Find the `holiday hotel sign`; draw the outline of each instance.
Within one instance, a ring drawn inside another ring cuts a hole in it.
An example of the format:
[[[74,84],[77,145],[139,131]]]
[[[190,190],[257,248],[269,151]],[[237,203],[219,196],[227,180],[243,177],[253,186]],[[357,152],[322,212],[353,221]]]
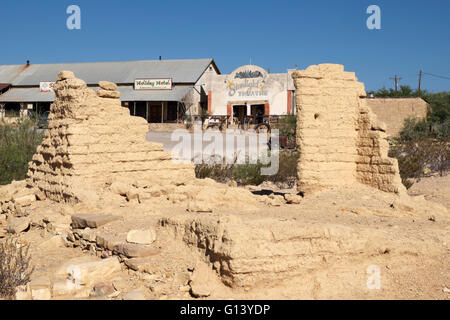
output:
[[[134,89],[137,90],[171,90],[172,88],[172,79],[136,79],[134,83]]]

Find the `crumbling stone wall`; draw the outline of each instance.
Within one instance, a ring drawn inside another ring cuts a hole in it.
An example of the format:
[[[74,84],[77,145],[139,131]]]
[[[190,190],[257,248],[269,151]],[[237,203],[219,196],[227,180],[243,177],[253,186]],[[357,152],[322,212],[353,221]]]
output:
[[[171,161],[171,153],[163,151],[163,144],[146,142],[147,123],[143,118],[130,116],[128,109],[121,107],[119,92],[115,91],[117,86],[109,82],[99,82],[100,89],[96,91],[89,88],[83,80],[77,79],[71,71],[62,71],[58,75],[54,88],[55,100],[50,109],[50,124],[44,140],[30,163],[27,181],[29,185],[37,188],[49,198],[55,201],[77,202],[88,199],[95,200],[95,195],[104,188],[106,181],[138,179],[150,182],[179,185],[195,177],[193,164],[178,164]]]
[[[399,177],[397,160],[387,157],[388,148],[384,124],[378,122],[368,107],[365,99],[366,95],[363,83],[358,82],[354,72],[345,72],[343,65],[328,64],[312,65],[305,70],[293,72],[293,77],[296,90],[297,125],[297,144],[300,154],[297,170],[298,174],[298,182],[297,187],[300,192],[308,193],[325,188],[363,183],[377,188],[384,191],[398,193],[404,190]]]

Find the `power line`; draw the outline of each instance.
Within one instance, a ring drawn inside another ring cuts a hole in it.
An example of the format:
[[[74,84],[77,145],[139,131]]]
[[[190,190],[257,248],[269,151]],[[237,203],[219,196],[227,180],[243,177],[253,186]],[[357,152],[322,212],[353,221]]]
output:
[[[440,78],[450,80],[450,77],[442,76],[430,73],[424,72],[421,73],[424,74]]]

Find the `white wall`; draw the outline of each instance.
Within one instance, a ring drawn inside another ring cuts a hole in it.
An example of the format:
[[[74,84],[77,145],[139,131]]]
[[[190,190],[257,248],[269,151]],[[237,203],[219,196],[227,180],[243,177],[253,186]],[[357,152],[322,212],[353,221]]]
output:
[[[249,105],[254,104],[262,104],[269,102],[271,115],[287,115],[287,105],[288,95],[287,91],[293,87],[293,83],[292,79],[288,73],[268,73],[263,69],[257,66],[243,66],[238,68],[230,74],[222,75],[216,75],[211,77],[212,105],[212,115],[227,115],[227,104],[245,104]],[[235,77],[238,72],[244,72],[249,70],[254,72],[258,71],[262,73],[264,77],[258,77],[246,79],[237,78]],[[255,96],[247,95],[239,96],[242,93],[231,95],[230,88],[240,88],[242,85],[242,91],[249,90],[258,94]],[[252,88],[248,89],[245,85],[246,80],[250,83],[257,83],[264,88]]]

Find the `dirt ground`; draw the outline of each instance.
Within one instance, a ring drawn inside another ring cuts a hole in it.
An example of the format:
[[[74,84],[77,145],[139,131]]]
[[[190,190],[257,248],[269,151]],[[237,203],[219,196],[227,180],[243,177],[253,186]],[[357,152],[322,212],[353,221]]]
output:
[[[108,280],[118,292],[117,296],[101,299],[122,299],[124,295],[139,288],[144,292],[147,299],[193,299],[186,282],[191,270],[200,264],[204,266],[209,280],[209,295],[206,299],[449,299],[450,277],[450,175],[424,178],[409,190],[410,195],[418,199],[422,196],[447,208],[447,213],[443,207],[418,205],[418,209],[396,205],[396,196],[363,186],[323,191],[304,198],[301,204],[275,207],[262,206],[257,210],[244,210],[216,209],[211,213],[188,213],[184,205],[156,206],[150,209],[135,203],[125,203],[119,207],[103,208],[103,212],[121,216],[123,220],[112,222],[98,229],[103,232],[114,232],[117,236],[125,238],[129,230],[150,227],[156,228],[159,237],[152,245],[160,252],[154,256],[146,272],[136,272],[123,267],[121,271]],[[359,234],[371,234],[384,239],[386,248],[381,255],[356,255],[348,254],[337,257],[332,261],[323,261],[294,275],[287,274],[283,279],[274,283],[260,281],[250,288],[240,287],[230,288],[223,283],[217,273],[205,263],[205,257],[196,247],[188,246],[179,239],[175,239],[160,223],[161,218],[185,216],[193,215],[216,218],[236,216],[245,223],[255,223],[269,221],[291,225],[326,225],[348,228]],[[32,262],[36,267],[33,277],[44,275],[52,278],[60,267],[70,259],[89,256],[98,260],[91,252],[69,247],[59,246],[42,249],[39,244],[53,236],[46,229],[37,227],[20,234],[20,238],[31,243]],[[367,269],[372,266],[378,269],[381,283],[379,289],[369,289],[367,284],[370,276]],[[39,205],[39,212],[69,214],[59,205],[43,201]],[[262,188],[252,188],[255,195],[273,192],[268,185]],[[77,299],[76,295],[53,297],[59,299]],[[276,194],[295,190],[275,190]]]

